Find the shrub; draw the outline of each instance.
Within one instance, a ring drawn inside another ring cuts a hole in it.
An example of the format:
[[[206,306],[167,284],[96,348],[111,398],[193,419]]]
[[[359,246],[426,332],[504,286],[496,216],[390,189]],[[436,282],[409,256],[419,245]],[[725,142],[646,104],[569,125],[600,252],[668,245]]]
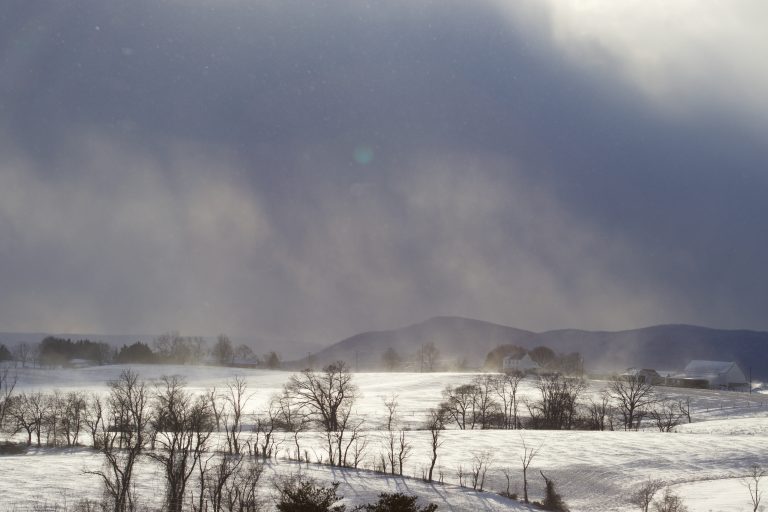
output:
[[[548,478],[540,471],[541,474],[545,481],[545,497],[541,505],[546,510],[561,512],[568,512],[568,509],[560,494],[556,492],[554,481]]]
[[[684,504],[682,498],[675,494],[667,487],[663,496],[654,503],[654,510],[657,512],[688,512],[688,508]]]
[[[26,452],[26,446],[14,443],[9,442],[5,441],[7,442],[0,444],[0,455],[20,455]]]
[[[358,508],[356,510],[367,512],[433,512],[437,509],[437,505],[433,503],[420,507],[416,504],[417,496],[406,495],[402,493],[381,493],[377,502],[372,504],[368,504]]]
[[[281,481],[276,485],[279,495],[276,507],[279,512],[344,512],[347,508],[343,505],[333,505],[344,498],[336,494],[340,482],[334,482],[328,487],[324,487],[309,479],[303,479],[299,476]]]

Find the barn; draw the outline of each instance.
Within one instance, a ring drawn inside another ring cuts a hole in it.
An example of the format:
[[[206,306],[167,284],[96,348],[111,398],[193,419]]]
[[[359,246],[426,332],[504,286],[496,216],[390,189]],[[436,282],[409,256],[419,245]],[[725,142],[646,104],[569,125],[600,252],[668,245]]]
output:
[[[735,362],[714,361],[700,360],[691,360],[685,368],[682,375],[676,376],[688,379],[693,379],[706,380],[709,384],[709,388],[720,389],[742,389],[748,387],[748,382],[746,377],[743,372]]]

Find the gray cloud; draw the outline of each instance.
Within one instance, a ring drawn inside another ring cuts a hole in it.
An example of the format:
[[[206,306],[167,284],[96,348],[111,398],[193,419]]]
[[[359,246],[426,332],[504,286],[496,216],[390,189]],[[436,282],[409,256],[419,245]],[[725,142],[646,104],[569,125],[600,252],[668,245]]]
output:
[[[693,1],[681,1],[670,4],[649,5],[645,2],[621,2],[599,1],[587,3],[569,0],[549,0],[545,2],[508,2],[500,0],[496,3],[517,24],[527,23],[531,33],[544,29],[550,40],[574,66],[591,73],[608,73],[616,75],[628,85],[646,95],[650,102],[657,105],[661,116],[684,116],[703,111],[708,114],[733,115],[764,130],[768,119],[768,99],[764,93],[768,83],[768,67],[762,64],[760,56],[768,52],[768,41],[763,34],[768,18],[768,5],[758,0],[744,0],[737,2],[716,1],[705,4]]]
[[[625,34],[615,28],[616,7],[600,6],[591,18],[567,3],[533,4],[438,2],[341,3],[271,2],[135,2],[119,6],[81,0],[67,8],[23,4],[0,16],[0,238],[1,330],[160,332],[171,328],[210,335],[219,331],[326,342],[365,329],[394,327],[437,314],[467,315],[536,330],[561,327],[620,328],[675,321],[730,327],[767,328],[768,278],[762,267],[768,256],[764,122],[759,86],[766,68],[750,64],[734,34],[754,27],[752,6],[732,5],[733,24],[716,25],[710,12],[687,17],[689,30],[641,43],[657,22],[653,14],[636,19]],[[690,98],[682,93],[719,62],[732,65],[735,79],[709,81]],[[698,55],[701,39],[725,39],[714,64]]]

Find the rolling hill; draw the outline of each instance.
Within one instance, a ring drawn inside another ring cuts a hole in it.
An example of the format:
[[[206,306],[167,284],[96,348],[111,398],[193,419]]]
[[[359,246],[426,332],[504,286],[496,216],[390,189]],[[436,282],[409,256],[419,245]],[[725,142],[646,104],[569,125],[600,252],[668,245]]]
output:
[[[547,331],[538,333],[478,320],[456,317],[434,317],[426,321],[398,329],[360,333],[340,341],[314,354],[312,363],[319,365],[341,359],[362,370],[380,366],[383,352],[391,347],[413,368],[418,366],[420,348],[426,343],[433,342],[440,351],[442,363],[448,366],[464,358],[470,367],[480,367],[489,351],[500,344],[515,344],[529,349],[539,346],[547,346],[559,353],[580,352],[584,358],[586,368],[591,371],[613,370],[633,366],[669,370],[681,369],[690,359],[735,360],[747,373],[751,368],[754,378],[768,378],[768,332],[744,330],[725,330],[680,324],[660,325],[624,331],[592,331],[568,329]],[[291,363],[295,368],[307,364],[305,359]]]

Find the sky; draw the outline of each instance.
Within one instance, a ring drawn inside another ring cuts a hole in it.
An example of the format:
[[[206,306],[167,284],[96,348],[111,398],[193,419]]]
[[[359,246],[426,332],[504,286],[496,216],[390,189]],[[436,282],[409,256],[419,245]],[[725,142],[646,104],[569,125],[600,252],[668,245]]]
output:
[[[218,334],[328,343],[361,331],[399,327],[437,315],[467,316],[537,331],[560,328],[627,329],[668,322],[768,330],[768,64],[768,5],[763,1],[459,0],[251,0],[9,1],[0,16],[0,331]]]

